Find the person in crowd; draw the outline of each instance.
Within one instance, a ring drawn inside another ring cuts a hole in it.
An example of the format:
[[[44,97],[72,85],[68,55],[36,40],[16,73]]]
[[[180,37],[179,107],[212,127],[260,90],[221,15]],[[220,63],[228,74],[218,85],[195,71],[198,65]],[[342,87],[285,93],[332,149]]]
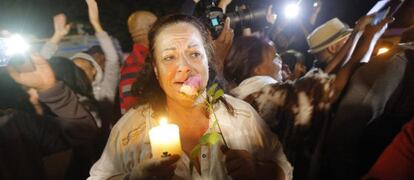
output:
[[[96,100],[101,103],[108,103],[113,104],[115,100],[117,85],[119,78],[119,57],[111,38],[104,30],[101,25],[99,18],[99,12],[97,4],[94,0],[86,0],[88,7],[89,20],[95,31],[95,35],[99,42],[100,46],[93,46],[85,52],[78,53],[71,57],[75,64],[84,71],[93,87],[93,94]],[[53,37],[41,48],[41,55],[48,59],[50,59],[56,52],[58,48],[58,44],[61,40],[70,30],[70,26],[66,22],[66,18],[64,14],[60,14],[54,17],[54,23],[55,31]]]
[[[283,64],[283,65],[287,65],[288,69],[286,72],[287,76],[284,80],[293,80],[298,79],[305,75],[307,71],[307,68],[305,64],[305,59],[302,53],[299,52],[294,50],[289,50],[280,54]]]
[[[224,72],[223,74],[227,84],[226,87],[229,91],[237,97],[243,99],[249,95],[259,90],[266,84],[275,84],[283,81],[281,73],[282,63],[280,57],[276,52],[276,50],[271,41],[266,40],[255,36],[243,36],[236,39],[232,46],[228,56],[224,62]]]
[[[132,107],[137,103],[137,99],[131,94],[131,89],[132,85],[135,81],[138,72],[142,70],[142,66],[147,55],[148,51],[148,33],[154,23],[156,22],[157,18],[154,14],[148,11],[137,11],[129,16],[128,21],[128,28],[130,33],[133,40],[133,49],[131,53],[127,58],[123,65],[121,71],[120,69],[121,76],[119,84],[119,92],[121,113],[124,114]]]
[[[138,107],[130,110],[121,118],[112,130],[109,140],[99,161],[92,167],[89,179],[114,179],[118,178],[129,179],[167,179],[171,177],[181,179],[232,179],[246,178],[257,179],[292,179],[292,168],[287,161],[277,137],[271,132],[253,108],[245,102],[226,95],[216,102],[214,111],[220,124],[220,131],[230,150],[220,149],[225,141],[220,141],[216,144],[201,147],[202,153],[198,154],[191,174],[189,157],[191,150],[198,144],[200,139],[212,125],[213,117],[206,112],[205,104],[196,102],[197,96],[189,96],[180,92],[184,82],[199,76],[198,91],[202,92],[206,89],[209,78],[208,61],[214,55],[212,50],[210,36],[203,24],[193,17],[184,15],[173,15],[157,21],[149,34],[149,53],[144,68],[140,73],[134,86],[134,91],[140,100]],[[149,143],[148,132],[150,128],[156,126],[160,117],[167,117],[171,123],[177,124],[180,129],[181,146],[184,153],[180,156],[174,155],[163,158],[151,157],[151,147]]]
[[[388,179],[392,179],[407,180],[414,179],[414,173],[411,168],[414,167],[414,118],[408,122],[396,136],[392,142],[384,151],[375,163],[368,173],[363,179],[370,180]]]
[[[325,144],[322,172],[321,173],[325,179],[336,179],[340,178],[349,179],[356,179],[366,174],[369,169],[388,144],[392,141],[393,137],[399,132],[401,128],[414,114],[412,109],[414,100],[414,71],[412,50],[399,48],[398,43],[387,53],[373,57],[369,63],[361,65],[355,72],[337,107],[335,115],[331,121],[331,129],[329,130]],[[401,38],[401,43],[405,43],[414,41],[413,35],[414,29],[412,26],[406,30]]]
[[[296,178],[300,179],[309,176],[311,163],[311,158],[319,158],[320,154],[318,145],[324,133],[327,129],[329,112],[332,105],[338,98],[342,90],[348,81],[351,74],[365,54],[374,36],[389,21],[383,21],[380,25],[373,27],[367,25],[369,21],[359,21],[358,26],[366,27],[363,35],[364,39],[357,44],[356,51],[352,54],[350,62],[338,72],[336,77],[330,76],[318,69],[314,69],[309,72],[302,78],[295,81],[288,81],[284,83],[278,83],[274,76],[275,69],[258,58],[259,56],[250,52],[251,47],[258,47],[253,40],[248,40],[241,44],[235,42],[226,60],[224,67],[224,76],[229,85],[230,92],[237,97],[244,100],[253,106],[270,127],[278,136],[284,146],[285,152],[295,168],[294,174]],[[262,62],[265,71],[257,71],[259,66],[251,65],[258,62]],[[271,59],[276,56],[274,54],[268,59]],[[256,50],[256,54],[263,52]],[[369,17],[364,17],[361,19],[366,19]],[[232,89],[234,85],[239,85]]]
[[[340,21],[338,18],[333,18],[315,29],[315,30],[308,35],[307,40],[308,44],[310,48],[308,51],[316,57],[316,60],[314,62],[314,67],[324,69],[334,58],[336,54],[338,54],[339,50],[345,45],[349,38],[353,30],[349,28],[349,26]]]
[[[102,127],[102,121],[100,115],[97,101],[94,99],[92,87],[88,79],[83,71],[79,68],[70,60],[66,58],[60,57],[53,57],[48,61],[58,81],[61,81],[67,86],[75,93],[78,98],[78,100],[91,114],[93,116],[98,127]]]
[[[95,99],[99,102],[105,102],[114,103],[119,77],[119,67],[118,56],[114,46],[110,37],[104,30],[101,25],[99,18],[99,13],[97,4],[95,0],[86,0],[88,7],[89,18],[90,22],[94,28],[96,37],[97,37],[101,47],[104,54],[100,53],[99,50],[95,50],[89,53],[78,53],[71,57],[75,64],[85,72],[91,83],[93,88],[93,92]],[[104,64],[104,68],[100,66],[99,63]],[[103,61],[106,63],[101,63]]]
[[[107,132],[110,126],[102,120],[102,114],[99,110],[98,102],[94,99],[93,94],[92,87],[83,71],[74,64],[72,60],[60,57],[53,57],[48,61],[55,75],[57,80],[62,82],[72,90],[77,97],[78,101],[93,117],[98,128],[99,128],[94,139],[87,143],[73,147],[71,153],[71,160],[65,172],[65,179],[84,179],[88,177],[89,168],[97,161],[104,147],[107,137],[108,137]]]
[[[67,149],[74,146],[90,142],[96,135],[97,127],[92,116],[78,101],[77,97],[73,91],[62,82],[56,80],[54,73],[47,61],[39,55],[32,55],[31,60],[34,66],[35,70],[30,72],[21,71],[17,68],[13,66],[7,66],[7,72],[1,70],[2,83],[11,81],[2,81],[5,79],[11,78],[20,85],[29,88],[33,88],[38,94],[39,101],[45,104],[54,115],[54,116],[45,115],[41,116],[37,115],[34,110],[29,110],[30,108],[21,108],[22,98],[28,99],[27,95],[20,97],[18,88],[11,88],[18,91],[7,94],[7,98],[3,93],[8,90],[2,90],[0,113],[0,179],[45,179],[42,158],[47,155]],[[24,104],[30,106],[28,102]],[[11,87],[15,86],[11,83]]]

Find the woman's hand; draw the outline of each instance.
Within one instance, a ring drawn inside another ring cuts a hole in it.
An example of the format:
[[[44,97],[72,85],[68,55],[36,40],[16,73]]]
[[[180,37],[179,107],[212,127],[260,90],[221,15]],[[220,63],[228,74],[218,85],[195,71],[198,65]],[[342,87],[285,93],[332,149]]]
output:
[[[256,175],[256,169],[255,162],[252,155],[247,151],[245,150],[238,150],[230,149],[226,150],[226,148],[222,146],[222,151],[224,152],[225,156],[225,166],[227,170],[228,175],[232,177],[234,179],[255,179]]]
[[[91,23],[96,33],[104,31],[100,23],[99,17],[99,13],[98,6],[96,2],[96,0],[86,0],[86,2],[88,6],[88,11],[90,23]]]
[[[152,159],[146,160],[142,162],[131,171],[129,178],[131,180],[142,180],[167,179],[171,179],[174,175],[174,170],[176,169],[176,165],[175,163],[180,159],[180,155],[174,155],[160,159]]]
[[[39,55],[31,55],[31,62],[32,62],[35,69],[34,71],[28,72],[21,72],[13,66],[8,66],[8,71],[11,77],[18,83],[24,86],[29,88],[33,88],[38,91],[43,91],[47,90],[51,88],[56,84],[56,80],[55,75],[47,61],[44,58]]]

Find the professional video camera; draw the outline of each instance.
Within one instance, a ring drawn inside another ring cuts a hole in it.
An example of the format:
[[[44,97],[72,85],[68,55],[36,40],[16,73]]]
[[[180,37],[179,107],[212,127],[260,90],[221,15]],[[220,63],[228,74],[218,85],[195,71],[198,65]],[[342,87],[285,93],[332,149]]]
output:
[[[269,24],[266,21],[267,6],[263,6],[263,4],[256,3],[256,4],[250,2],[249,4],[237,4],[233,10],[227,10],[231,12],[224,14],[222,9],[217,6],[219,0],[201,0],[200,2],[201,6],[204,10],[204,18],[205,23],[209,26],[211,32],[214,38],[218,37],[224,26],[224,22],[227,16],[231,21],[231,28],[236,29],[250,28],[254,31],[262,29]]]

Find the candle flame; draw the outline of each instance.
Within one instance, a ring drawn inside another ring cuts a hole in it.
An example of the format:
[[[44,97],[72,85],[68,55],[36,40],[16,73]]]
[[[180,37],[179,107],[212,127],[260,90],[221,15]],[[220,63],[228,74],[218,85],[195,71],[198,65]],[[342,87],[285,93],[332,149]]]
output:
[[[168,123],[168,122],[167,118],[164,117],[160,119],[160,124],[161,126],[169,124]]]

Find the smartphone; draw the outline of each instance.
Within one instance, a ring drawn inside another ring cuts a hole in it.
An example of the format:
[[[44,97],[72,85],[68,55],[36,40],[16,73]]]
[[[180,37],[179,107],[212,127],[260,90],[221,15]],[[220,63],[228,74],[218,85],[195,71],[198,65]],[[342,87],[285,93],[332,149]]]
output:
[[[374,17],[372,21],[371,20],[371,25],[375,25],[379,23],[379,22],[387,17],[392,17],[399,9],[405,1],[406,0],[380,0],[375,4],[367,14],[367,15],[371,15],[374,14]]]
[[[379,12],[384,9],[384,8],[388,3],[389,5],[390,0],[381,0],[377,2],[370,10],[367,14],[367,15],[371,15]]]
[[[20,53],[12,54],[8,53],[9,48],[10,44],[6,38],[0,38],[0,67],[12,66],[14,67],[21,72],[30,72],[34,70],[35,70],[33,65],[30,59],[29,54],[30,53],[28,50],[24,50]],[[22,43],[22,49],[26,49],[23,46],[26,46]]]
[[[388,17],[388,14],[390,10],[390,7],[388,7],[388,8],[376,13],[375,13],[374,17],[371,22],[371,25],[376,25],[380,22],[387,17]]]

